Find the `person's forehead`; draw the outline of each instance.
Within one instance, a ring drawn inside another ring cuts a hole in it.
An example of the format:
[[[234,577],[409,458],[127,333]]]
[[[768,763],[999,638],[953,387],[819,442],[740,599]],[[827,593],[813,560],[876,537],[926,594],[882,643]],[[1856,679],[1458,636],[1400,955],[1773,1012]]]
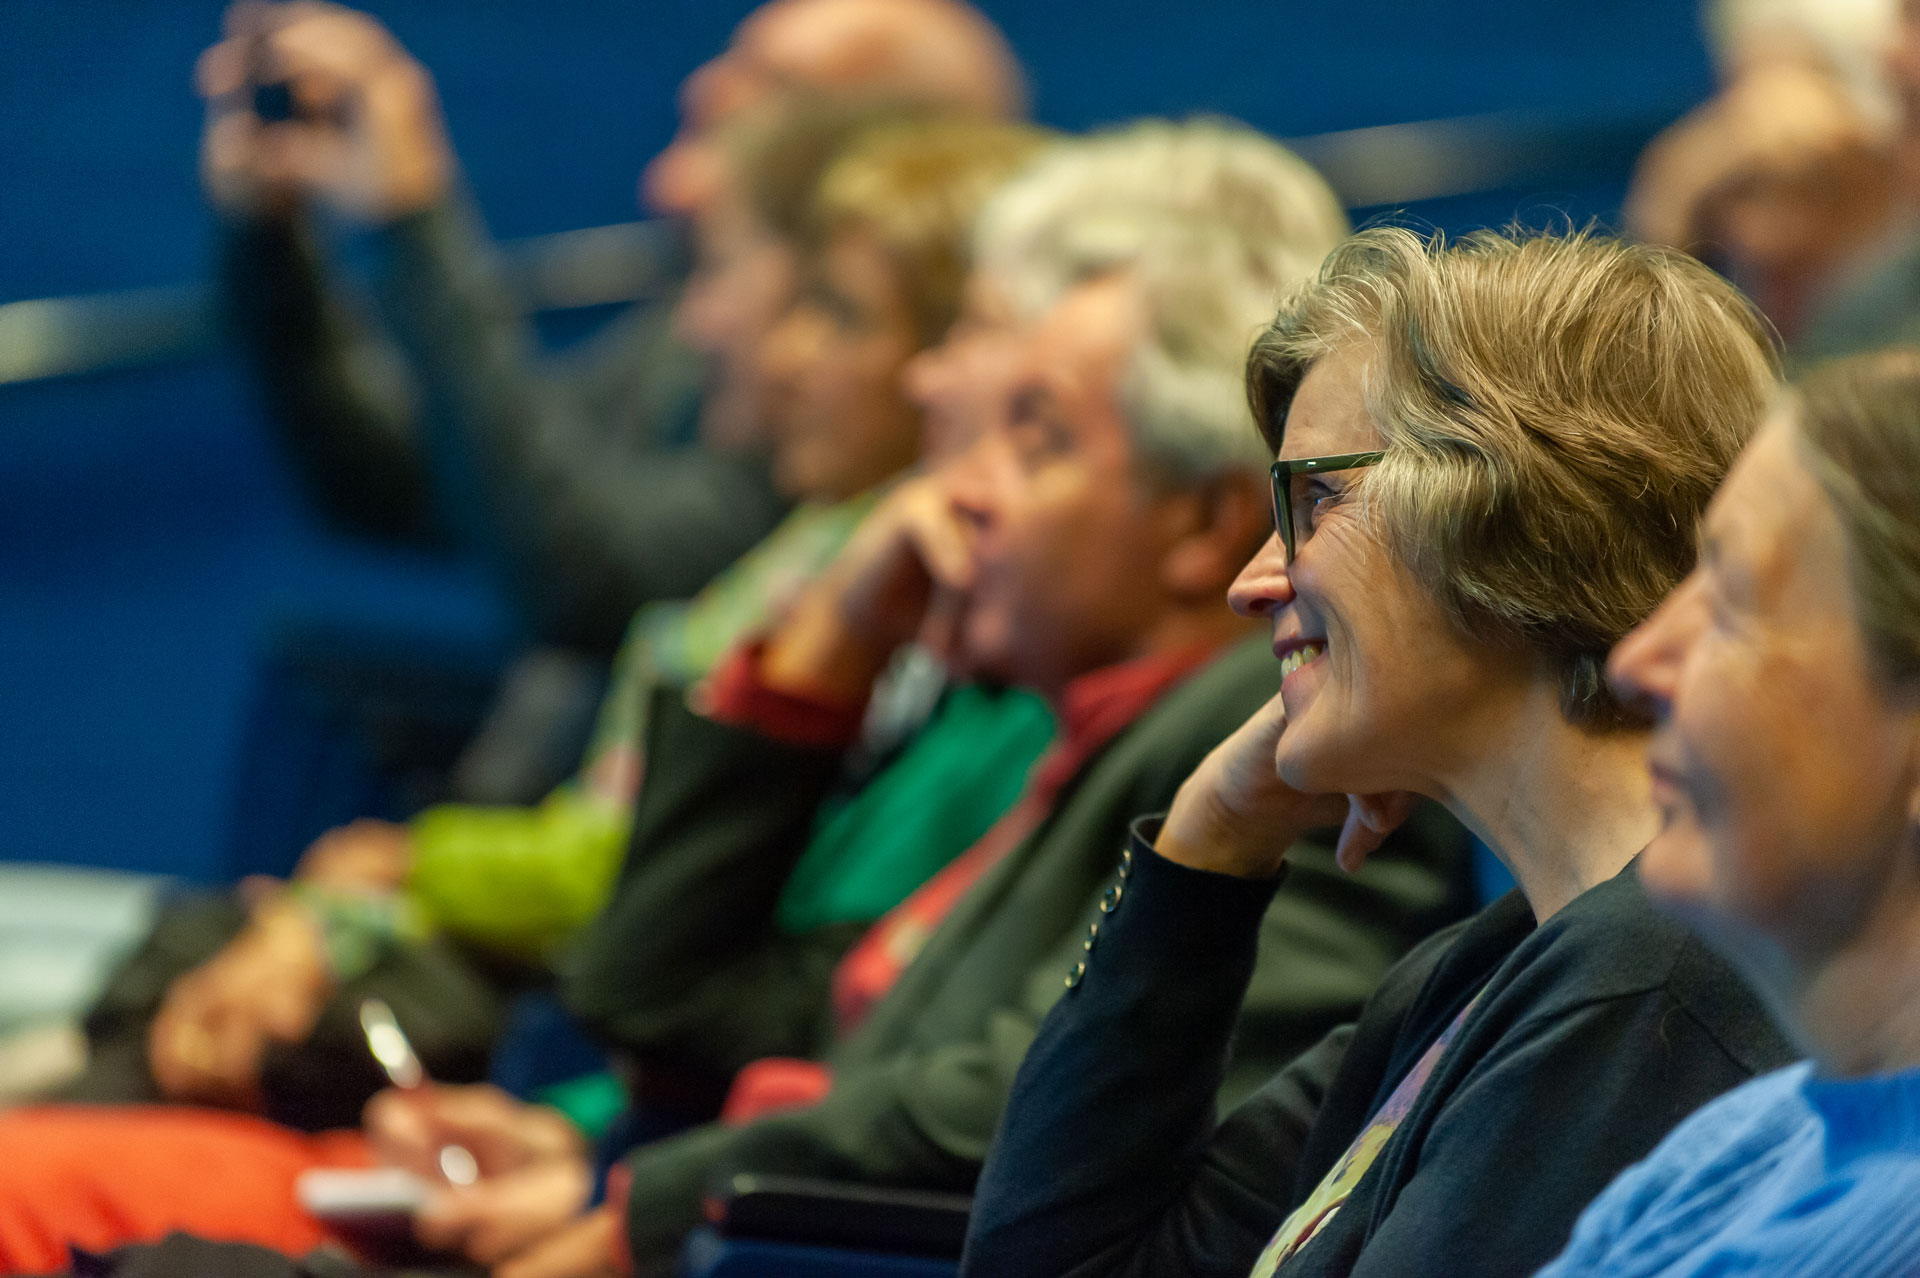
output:
[[[786,88],[829,88],[851,76],[857,76],[876,55],[876,47],[896,19],[887,6],[856,0],[775,0],[750,14],[737,28],[726,57],[744,69]]]
[[[1789,611],[1801,617],[1845,612],[1849,594],[1842,534],[1830,505],[1808,468],[1804,447],[1788,413],[1776,410],[1737,461],[1708,510],[1701,529],[1710,564],[1722,574],[1746,578],[1762,612]]]
[[[1370,370],[1372,351],[1357,341],[1341,347],[1315,360],[1298,388],[1289,407],[1279,457],[1286,460],[1368,450],[1380,446],[1380,434],[1369,413],[1366,400],[1366,380]]]
[[[1145,307],[1136,285],[1124,276],[1113,275],[1069,288],[1033,325],[1029,348],[1040,371],[1062,371],[1070,366],[1082,372],[1116,373],[1120,362],[1142,334],[1146,321]]]

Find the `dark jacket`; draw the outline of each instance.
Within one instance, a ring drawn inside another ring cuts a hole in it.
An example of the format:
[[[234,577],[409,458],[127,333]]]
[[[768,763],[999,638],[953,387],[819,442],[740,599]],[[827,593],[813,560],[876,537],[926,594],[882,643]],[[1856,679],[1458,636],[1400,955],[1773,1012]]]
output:
[[[640,1260],[658,1262],[696,1221],[709,1181],[741,1171],[784,1172],[934,1189],[970,1188],[1026,1046],[1078,960],[1132,812],[1164,806],[1204,754],[1273,694],[1278,674],[1263,640],[1248,640],[1175,687],[1068,782],[1049,818],[962,898],[890,991],[851,1036],[833,1039],[825,983],[844,936],[791,963],[769,955],[750,971],[705,980],[699,965],[739,936],[761,928],[837,760],[829,753],[784,748],[680,712],[656,718],[649,776],[623,881],[567,986],[571,1003],[631,1049],[718,1052],[727,1033],[745,1033],[763,1050],[819,1055],[831,1065],[835,1085],[821,1104],[735,1128],[708,1126],[640,1150],[630,1158],[629,1237]],[[1359,880],[1340,876],[1324,848],[1301,849],[1302,866],[1259,925],[1263,977],[1242,1021],[1241,1090],[1356,1011],[1380,975],[1414,940],[1459,910],[1464,837],[1450,824],[1423,830]]]
[[[582,352],[564,359],[544,359],[476,215],[456,196],[380,231],[384,312],[395,328],[390,341],[349,298],[340,273],[323,265],[308,226],[292,219],[233,223],[224,235],[221,276],[234,331],[257,374],[284,444],[321,509],[349,531],[420,542],[450,530],[487,558],[537,634],[551,641],[611,654],[635,608],[650,600],[688,597],[769,531],[783,511],[764,460],[689,445],[702,377],[697,360],[671,339],[668,303],[638,305],[613,322]]]
[[[1350,1198],[1280,1271],[1281,1275],[1527,1275],[1559,1252],[1582,1206],[1696,1106],[1795,1055],[1744,983],[1680,926],[1653,911],[1632,868],[1577,898],[1539,927],[1518,891],[1420,945],[1391,971],[1356,1023],[1332,1032],[1216,1126],[1212,1097],[1226,1059],[1241,989],[1255,967],[1262,916],[1277,883],[1195,872],[1151,852],[1152,822],[1135,833],[1132,886],[1080,987],[1054,1010],[1023,1067],[977,1197],[963,1272],[985,1276],[1245,1275],[1287,1214],[1308,1196],[1439,1034],[1478,996],[1458,1033]]]

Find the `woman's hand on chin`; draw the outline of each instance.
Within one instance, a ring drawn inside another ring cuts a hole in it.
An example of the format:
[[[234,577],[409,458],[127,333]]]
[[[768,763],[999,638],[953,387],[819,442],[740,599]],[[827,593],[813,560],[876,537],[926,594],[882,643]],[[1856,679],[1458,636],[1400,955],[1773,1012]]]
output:
[[[1406,817],[1415,796],[1403,793],[1363,796],[1305,794],[1289,785],[1276,773],[1275,754],[1287,721],[1281,699],[1277,694],[1207,756],[1179,790],[1155,844],[1165,858],[1194,868],[1252,878],[1270,877],[1280,873],[1288,848],[1309,830],[1340,826],[1337,856],[1342,868],[1352,873]]]

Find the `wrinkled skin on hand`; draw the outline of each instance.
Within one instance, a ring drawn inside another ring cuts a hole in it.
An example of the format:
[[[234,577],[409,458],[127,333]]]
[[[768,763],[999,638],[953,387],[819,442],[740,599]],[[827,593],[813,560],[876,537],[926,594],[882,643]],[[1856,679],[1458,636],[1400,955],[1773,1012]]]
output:
[[[771,685],[857,701],[863,699],[897,648],[917,638],[939,657],[951,658],[972,570],[966,525],[957,517],[937,474],[905,480],[879,504],[820,578],[801,595],[769,643],[763,673]]]
[[[438,1186],[415,1218],[415,1233],[426,1246],[460,1253],[477,1264],[493,1266],[551,1238],[578,1220],[592,1191],[592,1174],[584,1138],[566,1118],[550,1107],[526,1104],[491,1085],[384,1090],[369,1101],[363,1116],[364,1129],[378,1161],[409,1170]],[[439,1177],[437,1153],[446,1144],[461,1144],[473,1154],[481,1176],[473,1186],[446,1186]]]
[[[822,587],[835,593],[847,624],[876,645],[892,649],[919,636],[937,606],[949,607],[970,581],[972,568],[966,532],[937,476],[921,476],[901,483],[862,525],[825,576]]]

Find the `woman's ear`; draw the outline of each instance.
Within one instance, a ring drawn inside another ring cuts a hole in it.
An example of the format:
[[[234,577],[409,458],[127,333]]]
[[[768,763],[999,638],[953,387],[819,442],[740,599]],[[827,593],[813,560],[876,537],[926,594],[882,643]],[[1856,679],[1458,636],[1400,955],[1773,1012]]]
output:
[[[1218,600],[1271,531],[1271,499],[1266,483],[1237,472],[1216,477],[1177,496],[1182,524],[1161,564],[1161,582],[1170,594],[1184,600]]]

